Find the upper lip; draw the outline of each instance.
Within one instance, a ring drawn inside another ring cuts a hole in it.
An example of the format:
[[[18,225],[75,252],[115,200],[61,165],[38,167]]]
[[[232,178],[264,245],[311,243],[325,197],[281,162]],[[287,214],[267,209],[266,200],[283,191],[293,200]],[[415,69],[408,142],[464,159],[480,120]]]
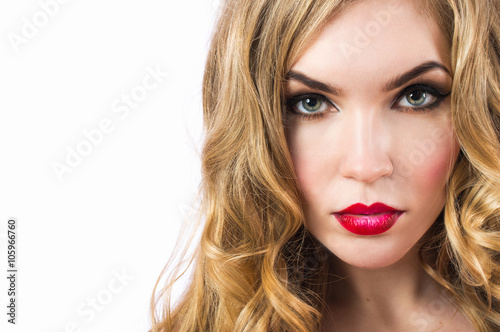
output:
[[[361,203],[357,203],[350,206],[345,209],[334,213],[339,214],[349,214],[368,215],[381,213],[392,212],[401,212],[401,210],[396,209],[390,206],[388,206],[382,203],[377,202],[369,206]]]

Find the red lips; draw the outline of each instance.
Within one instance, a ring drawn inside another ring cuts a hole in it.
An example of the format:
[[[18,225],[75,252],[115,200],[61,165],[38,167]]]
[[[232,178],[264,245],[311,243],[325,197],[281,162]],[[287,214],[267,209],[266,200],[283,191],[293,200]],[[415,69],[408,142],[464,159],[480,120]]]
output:
[[[405,211],[401,211],[381,203],[375,203],[368,207],[365,204],[357,203],[341,211],[333,213],[335,216],[339,223],[347,230],[358,235],[377,235],[386,232],[393,226],[396,221]]]
[[[373,214],[398,211],[397,209],[393,208],[382,203],[377,202],[368,207],[366,205],[359,203],[354,204],[343,210],[335,213],[339,213],[339,214],[343,213],[352,214]]]

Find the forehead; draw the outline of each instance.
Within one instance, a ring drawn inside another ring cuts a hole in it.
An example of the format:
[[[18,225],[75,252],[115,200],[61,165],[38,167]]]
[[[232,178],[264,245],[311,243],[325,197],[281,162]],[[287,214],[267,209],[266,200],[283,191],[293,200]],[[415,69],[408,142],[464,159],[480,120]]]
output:
[[[350,83],[356,83],[356,79],[377,77],[386,80],[393,76],[395,72],[405,71],[425,61],[437,61],[442,63],[450,70],[450,58],[448,41],[436,22],[429,16],[422,13],[418,6],[418,1],[404,0],[361,0],[353,3],[344,10],[331,18],[325,26],[309,43],[299,55],[291,69],[312,75],[317,79],[329,81],[333,72],[338,78],[349,78]]]

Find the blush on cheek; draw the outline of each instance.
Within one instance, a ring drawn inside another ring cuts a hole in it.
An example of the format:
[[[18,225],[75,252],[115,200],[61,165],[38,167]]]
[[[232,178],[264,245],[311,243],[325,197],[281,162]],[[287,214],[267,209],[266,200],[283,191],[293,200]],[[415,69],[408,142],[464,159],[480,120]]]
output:
[[[450,119],[443,119],[438,125],[433,128],[428,127],[429,123],[424,123],[418,128],[414,128],[406,133],[406,139],[402,140],[400,144],[400,156],[399,163],[400,175],[407,178],[419,178],[427,184],[445,183],[458,154],[459,150],[458,144],[453,132]]]
[[[313,195],[312,189],[317,189],[321,187],[321,182],[320,184],[316,173],[317,171],[310,167],[306,164],[301,164],[299,160],[295,165],[297,180],[305,195],[309,196]]]
[[[293,164],[298,181],[303,189],[310,188],[317,188],[319,184],[317,178],[322,171],[320,165],[322,164],[317,162],[321,157],[321,156],[316,149],[310,147],[314,145],[306,146],[307,140],[301,141],[291,141],[289,144]]]
[[[421,179],[423,185],[429,188],[435,187],[436,188],[441,188],[440,183],[444,187],[451,173],[459,151],[458,146],[449,140],[451,144],[446,144],[439,146],[430,154],[425,159],[425,161],[421,167],[416,168],[416,178]]]

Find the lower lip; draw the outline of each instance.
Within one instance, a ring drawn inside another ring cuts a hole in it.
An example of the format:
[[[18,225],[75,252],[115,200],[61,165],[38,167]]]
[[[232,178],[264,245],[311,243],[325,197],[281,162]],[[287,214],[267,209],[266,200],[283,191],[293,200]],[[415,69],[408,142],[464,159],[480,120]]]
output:
[[[389,230],[403,213],[401,210],[397,212],[388,212],[370,215],[335,214],[334,215],[342,226],[347,230],[358,235],[376,235],[381,234]]]

